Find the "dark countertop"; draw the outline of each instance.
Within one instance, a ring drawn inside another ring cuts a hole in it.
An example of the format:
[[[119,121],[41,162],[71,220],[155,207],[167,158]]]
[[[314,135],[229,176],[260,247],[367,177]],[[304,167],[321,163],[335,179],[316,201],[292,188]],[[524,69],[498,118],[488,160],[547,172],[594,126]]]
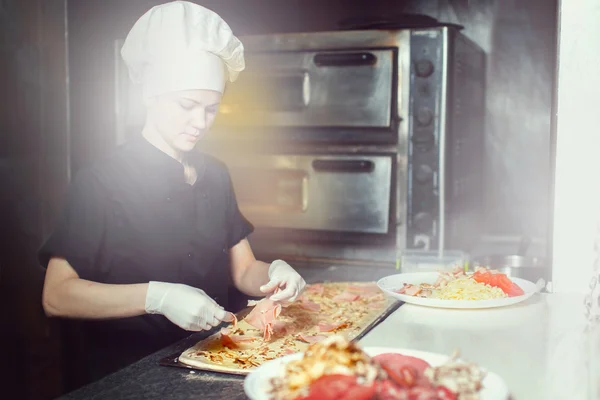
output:
[[[243,377],[177,368],[160,366],[159,361],[168,356],[184,350],[203,338],[208,336],[214,332],[210,331],[192,335],[186,339],[145,358],[103,379],[86,386],[60,398],[63,399],[81,399],[90,400],[111,399],[207,399],[246,399],[243,389]],[[339,265],[319,266],[304,266],[294,262],[295,267],[308,283],[320,282],[329,280],[344,281],[373,281],[397,272],[392,268],[387,268],[363,266],[343,266]]]

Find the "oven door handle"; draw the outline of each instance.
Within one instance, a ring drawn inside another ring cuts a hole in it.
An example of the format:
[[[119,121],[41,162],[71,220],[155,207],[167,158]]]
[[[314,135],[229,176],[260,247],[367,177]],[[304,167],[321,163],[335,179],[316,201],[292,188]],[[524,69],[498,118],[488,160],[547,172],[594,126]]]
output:
[[[357,67],[372,66],[377,63],[377,56],[372,53],[366,52],[339,52],[335,53],[319,53],[314,56],[313,59],[314,64],[318,67]]]
[[[318,159],[312,161],[312,166],[314,170],[319,172],[342,173],[371,173],[374,169],[374,163],[369,160],[340,160]]]

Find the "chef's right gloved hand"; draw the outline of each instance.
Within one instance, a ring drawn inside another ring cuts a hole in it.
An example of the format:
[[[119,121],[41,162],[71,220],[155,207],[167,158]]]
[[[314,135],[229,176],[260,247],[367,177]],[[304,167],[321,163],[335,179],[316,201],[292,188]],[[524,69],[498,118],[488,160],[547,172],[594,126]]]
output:
[[[148,314],[162,314],[172,322],[183,329],[190,331],[194,331],[209,330],[222,322],[231,320],[231,313],[228,313],[202,290],[186,285],[151,281],[149,285],[146,296],[145,309]]]

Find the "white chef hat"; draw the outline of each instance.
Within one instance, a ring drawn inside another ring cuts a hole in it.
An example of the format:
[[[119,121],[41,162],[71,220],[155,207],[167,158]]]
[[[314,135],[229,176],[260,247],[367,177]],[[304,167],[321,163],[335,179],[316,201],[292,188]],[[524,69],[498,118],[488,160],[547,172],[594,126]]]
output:
[[[175,1],[154,7],[144,14],[134,25],[129,33],[121,50],[121,54],[129,70],[130,77],[134,83],[142,85],[144,98],[148,98],[161,94],[183,90],[202,89],[223,92],[226,80],[234,81],[245,66],[242,43],[236,38],[228,25],[219,15],[212,11],[196,4],[184,1]]]

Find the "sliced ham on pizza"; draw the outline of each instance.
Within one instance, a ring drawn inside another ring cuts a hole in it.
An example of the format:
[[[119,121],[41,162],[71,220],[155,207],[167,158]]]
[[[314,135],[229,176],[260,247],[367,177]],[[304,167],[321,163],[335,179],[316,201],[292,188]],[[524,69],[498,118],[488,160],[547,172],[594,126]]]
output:
[[[322,296],[324,292],[325,288],[323,284],[313,284],[306,287],[305,292],[309,294],[317,295],[318,296]]]
[[[269,341],[274,332],[273,325],[277,318],[280,314],[282,309],[282,305],[269,299],[265,298],[257,302],[251,301],[248,302],[249,305],[254,305],[254,307],[244,319],[248,324],[258,329],[263,333],[263,337],[265,341]]]
[[[221,344],[225,347],[231,349],[249,349],[258,347],[262,343],[258,339],[253,337],[241,335],[237,335],[233,333],[231,329],[225,328],[220,330],[221,340]]]
[[[349,324],[345,323],[334,323],[320,322],[318,325],[320,331],[323,332],[332,332],[345,327]]]
[[[352,293],[348,291],[345,291],[335,296],[332,300],[337,303],[341,303],[350,302],[357,300],[360,296],[357,294]]]
[[[306,335],[301,333],[301,334],[296,335],[297,339],[310,344],[319,342],[329,337],[325,335]]]
[[[304,297],[301,297],[297,303],[299,307],[307,311],[314,312],[319,312],[321,308],[320,304],[315,303]]]

